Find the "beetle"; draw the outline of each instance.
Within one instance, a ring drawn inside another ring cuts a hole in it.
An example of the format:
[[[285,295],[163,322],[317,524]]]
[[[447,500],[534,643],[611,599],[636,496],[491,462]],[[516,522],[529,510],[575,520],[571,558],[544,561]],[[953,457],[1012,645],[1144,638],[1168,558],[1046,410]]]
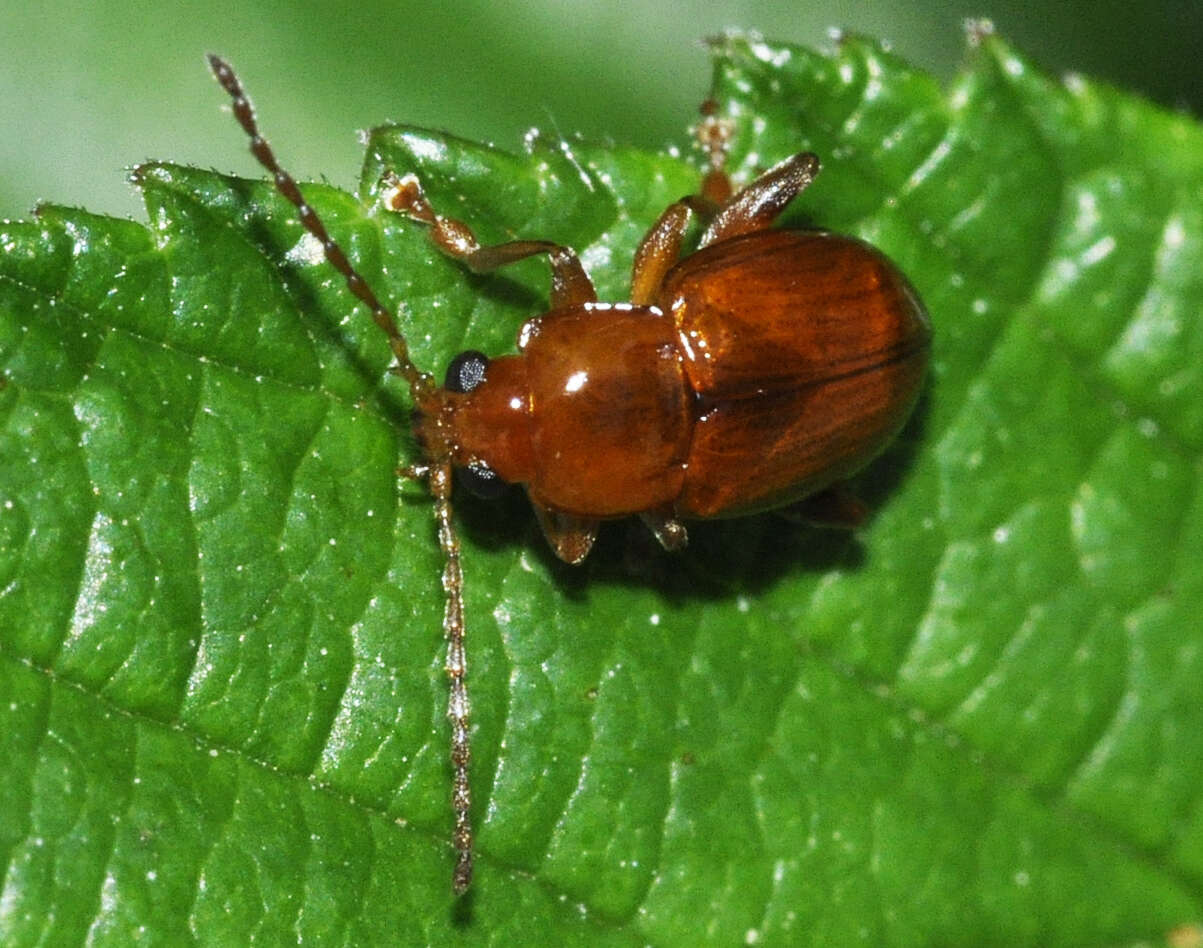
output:
[[[467,224],[436,213],[415,176],[385,175],[383,205],[424,225],[437,249],[481,274],[542,253],[550,260],[550,310],[522,324],[515,354],[491,358],[472,350],[454,357],[441,387],[411,361],[407,343],[391,315],[333,238],[259,132],[252,107],[230,65],[212,54],[208,60],[258,158],[333,266],[385,334],[415,407],[415,433],[424,457],[401,473],[428,482],[442,551],[452,763],[456,894],[467,891],[473,870],[469,779],[470,747],[460,549],[451,506],[453,472],[474,492],[493,497],[512,484],[524,485],[543,533],[560,560],[579,564],[589,553],[602,520],[639,515],[666,550],[680,550],[687,542],[686,520],[730,517],[803,503],[809,519],[853,527],[865,512],[839,486],[887,446],[913,411],[926,372],[931,340],[929,318],[914,288],[888,258],[863,241],[822,231],[773,230],[775,220],[819,172],[819,159],[806,151],[789,157],[734,194],[724,168],[728,131],[709,106],[698,129],[710,163],[698,193],[670,205],[643,238],[634,256],[629,302],[601,303],[575,251],[551,242],[525,239],[483,247]],[[707,220],[693,253],[681,254],[694,217]]]

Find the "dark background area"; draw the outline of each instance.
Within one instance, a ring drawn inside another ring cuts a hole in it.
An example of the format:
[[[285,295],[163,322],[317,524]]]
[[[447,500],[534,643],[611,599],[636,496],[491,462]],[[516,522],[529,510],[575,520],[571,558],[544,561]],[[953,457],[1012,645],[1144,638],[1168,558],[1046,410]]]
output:
[[[1001,0],[971,6],[960,0],[916,2],[665,2],[630,3],[468,0],[457,2],[362,2],[349,9],[303,0],[246,0],[236,5],[198,1],[152,5],[52,1],[4,12],[0,34],[0,217],[25,217],[39,199],[79,205],[98,211],[141,217],[140,202],[125,180],[125,167],[153,157],[259,176],[203,60],[205,51],[220,52],[235,64],[256,102],[265,129],[287,165],[302,177],[321,177],[348,188],[357,176],[360,147],[355,130],[390,120],[430,126],[515,149],[530,126],[654,147],[682,143],[709,79],[709,64],[699,39],[727,28],[754,29],[771,38],[823,46],[837,27],[889,40],[901,56],[949,81],[966,55],[963,22],[968,17],[990,18],[997,31],[1054,73],[1080,72],[1130,88],[1170,107],[1203,113],[1203,6],[1198,0],[1025,2]]]

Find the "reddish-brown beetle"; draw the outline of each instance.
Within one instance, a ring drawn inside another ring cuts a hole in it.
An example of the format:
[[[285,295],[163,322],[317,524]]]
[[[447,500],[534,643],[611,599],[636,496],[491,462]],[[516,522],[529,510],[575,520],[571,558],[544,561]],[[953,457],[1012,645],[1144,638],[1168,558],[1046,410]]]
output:
[[[668,550],[686,544],[684,520],[734,516],[809,500],[808,513],[828,522],[855,524],[861,509],[839,497],[838,484],[878,454],[903,425],[915,404],[927,365],[931,334],[927,316],[912,286],[883,254],[857,240],[820,231],[770,230],[772,223],[818,173],[819,160],[808,152],[788,158],[733,195],[722,167],[726,146],[722,124],[710,116],[701,127],[711,164],[699,196],[671,204],[646,235],[635,253],[630,303],[601,303],[575,252],[550,242],[524,240],[482,247],[466,224],[436,214],[414,176],[388,177],[384,204],[428,226],[435,246],[480,273],[538,254],[548,254],[552,278],[550,311],[525,322],[518,336],[519,354],[490,359],[469,351],[452,360],[442,389],[414,365],[394,320],[333,240],[258,132],[252,109],[229,65],[211,55],[211,68],[234,102],[234,113],[251,139],[251,148],[355,295],[384,330],[415,404],[424,462],[406,470],[429,483],[445,558],[444,578],[454,785],[455,891],[466,891],[473,873],[468,774],[470,756],[461,570],[450,502],[452,470],[459,470],[473,489],[486,495],[512,482],[525,485],[544,533],[558,557],[575,564],[587,557],[601,520],[638,514]],[[691,216],[699,211],[711,217],[694,253],[680,257]]]

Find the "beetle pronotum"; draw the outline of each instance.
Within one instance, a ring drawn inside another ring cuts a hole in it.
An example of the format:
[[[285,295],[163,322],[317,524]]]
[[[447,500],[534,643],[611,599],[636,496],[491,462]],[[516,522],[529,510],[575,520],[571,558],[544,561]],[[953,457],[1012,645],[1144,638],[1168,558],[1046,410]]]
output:
[[[733,195],[725,171],[726,133],[711,113],[699,129],[710,163],[699,194],[671,204],[644,237],[634,256],[629,303],[601,303],[575,252],[552,242],[525,239],[483,247],[466,224],[437,214],[414,176],[387,176],[384,205],[428,226],[433,246],[477,272],[487,272],[534,255],[547,254],[551,271],[550,311],[523,324],[516,354],[492,359],[470,350],[452,360],[443,388],[415,366],[393,317],[334,240],[259,132],[251,106],[230,66],[210,55],[211,70],[232,99],[234,114],[250,138],[250,148],[336,269],[385,334],[416,409],[415,427],[424,458],[405,472],[429,484],[443,554],[453,796],[456,893],[467,891],[473,870],[469,775],[470,744],[460,552],[451,509],[452,471],[459,471],[469,488],[489,496],[511,483],[524,484],[546,538],[559,558],[577,564],[589,554],[601,520],[638,514],[667,550],[686,544],[685,519],[725,517],[801,503],[808,520],[854,526],[864,512],[839,486],[882,450],[910,416],[926,370],[931,335],[927,314],[907,280],[879,251],[857,240],[820,231],[771,230],[772,223],[818,173],[819,160],[810,152],[790,156]],[[693,254],[680,256],[691,221],[698,213],[708,220]]]

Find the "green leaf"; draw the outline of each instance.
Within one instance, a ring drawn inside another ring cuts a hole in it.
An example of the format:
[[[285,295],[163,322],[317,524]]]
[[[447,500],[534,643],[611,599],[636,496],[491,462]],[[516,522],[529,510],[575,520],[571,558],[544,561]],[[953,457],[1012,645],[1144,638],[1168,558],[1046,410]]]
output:
[[[930,384],[915,418],[894,447],[856,480],[876,516],[855,538],[787,525],[769,516],[691,526],[691,549],[674,558],[651,551],[641,531],[611,524],[584,568],[563,567],[548,552],[520,495],[496,505],[456,499],[464,539],[479,860],[475,890],[458,906],[452,896],[439,555],[426,494],[394,473],[414,453],[403,387],[388,374],[388,347],[269,185],[161,163],[138,170],[150,226],[53,206],[0,229],[0,702],[6,765],[0,773],[0,939],[7,944],[242,942],[660,944],[1113,944],[1145,942],[1203,918],[1203,576],[1197,566],[1203,543],[1203,132],[1195,123],[1081,78],[1056,84],[998,39],[986,39],[950,91],[877,46],[851,37],[827,54],[733,36],[716,47],[716,98],[736,127],[732,166],[742,181],[791,152],[816,150],[826,169],[788,218],[864,236],[893,256],[925,297],[937,333]],[[381,171],[419,172],[436,208],[471,222],[484,240],[543,237],[578,247],[604,298],[622,299],[634,243],[664,206],[697,186],[692,162],[618,147],[535,139],[518,155],[407,127],[372,133],[359,198],[315,184],[305,194],[383,297],[397,306],[418,363],[438,372],[459,348],[510,351],[519,323],[545,306],[548,268],[535,260],[483,278],[432,252],[421,229],[378,207]]]

